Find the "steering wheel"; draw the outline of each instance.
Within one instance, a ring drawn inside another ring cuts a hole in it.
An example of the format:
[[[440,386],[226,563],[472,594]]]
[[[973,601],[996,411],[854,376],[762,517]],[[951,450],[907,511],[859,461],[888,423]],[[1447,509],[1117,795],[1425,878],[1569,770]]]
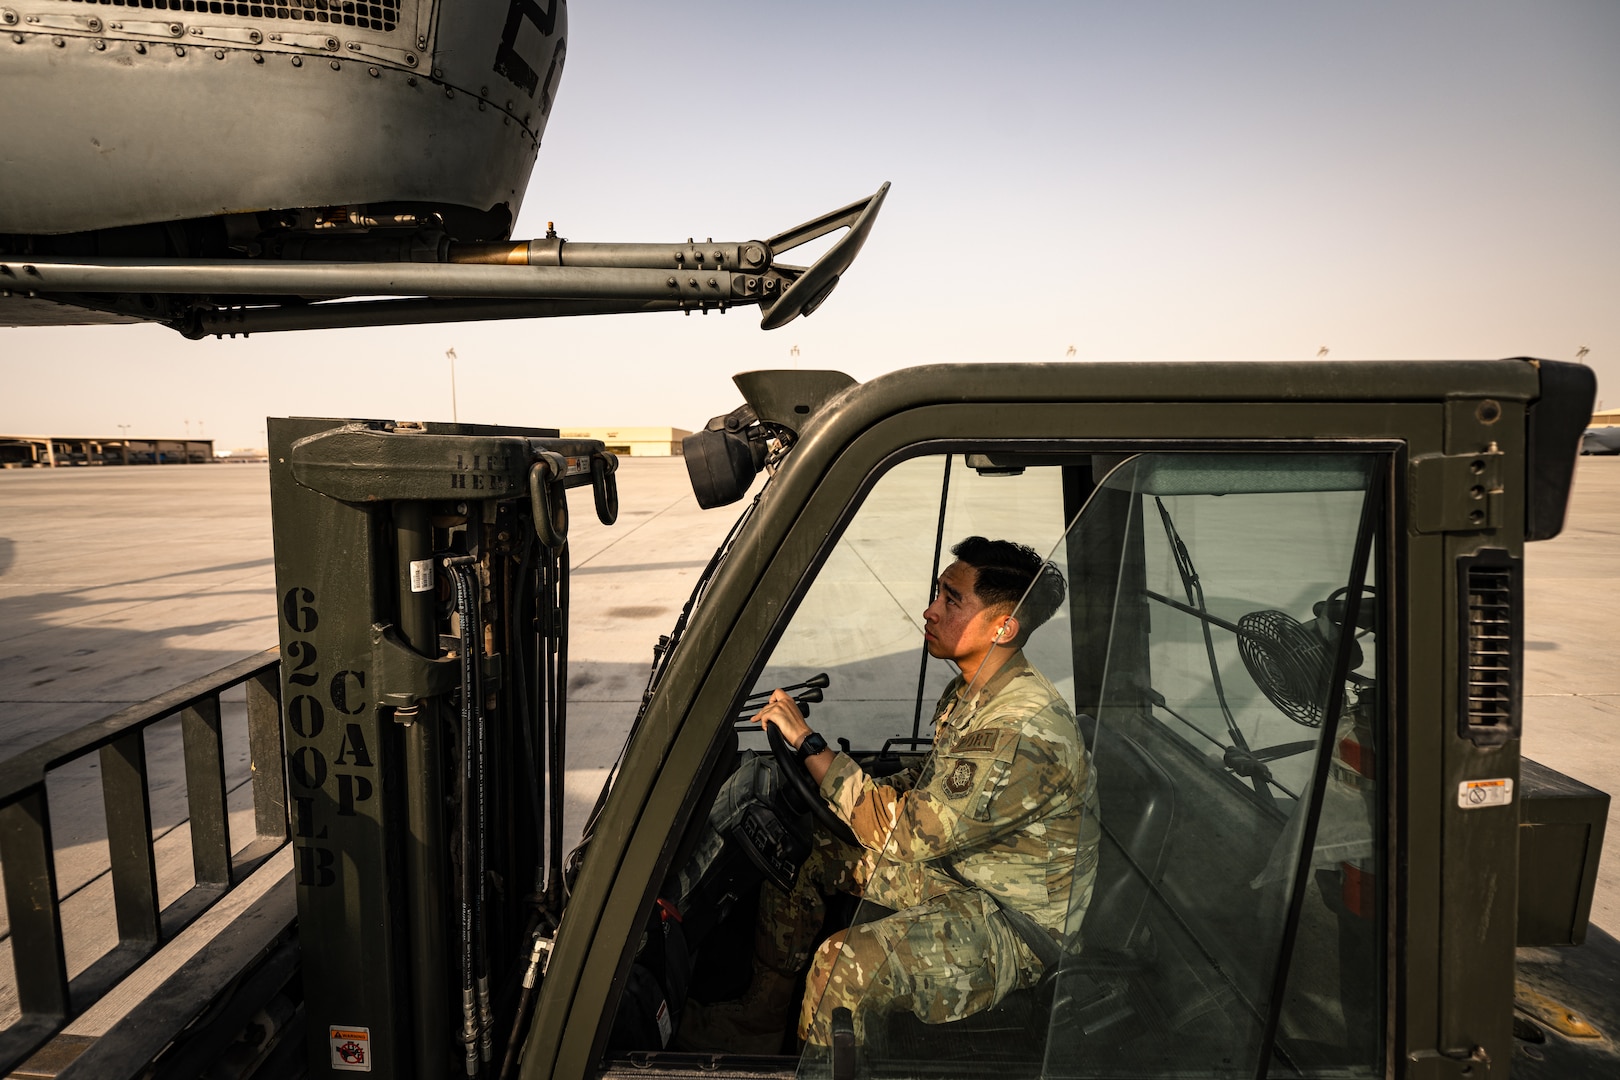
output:
[[[847,824],[835,814],[822,797],[795,749],[789,745],[775,724],[767,723],[765,727],[769,746],[779,766],[779,774],[787,783],[789,795],[809,811],[811,815],[835,837],[858,848],[859,842]]]

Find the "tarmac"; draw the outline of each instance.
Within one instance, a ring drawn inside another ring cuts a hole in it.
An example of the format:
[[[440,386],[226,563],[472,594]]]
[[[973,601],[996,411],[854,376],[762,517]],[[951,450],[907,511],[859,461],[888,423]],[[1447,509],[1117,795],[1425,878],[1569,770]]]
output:
[[[0,471],[0,759],[275,645],[277,635],[266,467],[238,465]],[[619,471],[622,514],[616,527],[603,528],[582,499],[572,521],[573,566],[568,798],[570,835],[576,832],[616,756],[639,704],[657,637],[671,628],[704,565],[735,519],[738,507],[704,512],[695,505],[680,458],[628,458]],[[1620,549],[1620,458],[1581,458],[1567,527],[1559,539],[1527,546],[1524,753],[1602,790],[1620,792],[1620,666],[1614,663],[1612,599]],[[99,784],[92,760],[52,776],[50,794],[70,971],[84,969],[109,943],[110,890]],[[191,886],[184,782],[178,765],[177,730],[148,737],[154,775],[152,798],[164,903]],[[1620,828],[1608,829],[1592,922],[1620,928]],[[245,736],[226,744],[233,835],[249,835],[251,806]],[[0,924],[0,1025],[16,1016],[10,973],[9,924]],[[92,1034],[103,1021],[90,1014],[69,1029]],[[208,919],[215,926],[239,909],[226,901]],[[285,874],[286,853],[259,874]]]

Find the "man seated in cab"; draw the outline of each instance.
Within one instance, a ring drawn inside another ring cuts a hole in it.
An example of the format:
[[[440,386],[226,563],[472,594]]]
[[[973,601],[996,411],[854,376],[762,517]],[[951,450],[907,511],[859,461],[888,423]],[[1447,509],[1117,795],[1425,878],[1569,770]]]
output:
[[[809,964],[797,1032],[809,1044],[828,1045],[834,1009],[850,1008],[863,1045],[868,1022],[889,1012],[908,1011],[927,1024],[944,1023],[986,1010],[1017,988],[1033,985],[1083,915],[1094,884],[1099,831],[1091,763],[1071,709],[1050,682],[1025,659],[1021,646],[1061,605],[1066,588],[1060,571],[1023,544],[974,536],[953,547],[954,562],[939,576],[937,596],[924,613],[926,649],[960,669],[935,708],[935,750],[921,766],[876,779],[812,731],[791,696],[778,689],[754,720],[778,727],[835,813],[850,826],[860,846],[854,848],[820,830],[790,893],[763,886],[755,945],[753,982],[742,1000],[699,1008],[681,1032],[687,1046],[769,1054],[778,1048],[800,970]],[[825,914],[825,895],[848,892],[891,912],[834,934],[810,954]]]

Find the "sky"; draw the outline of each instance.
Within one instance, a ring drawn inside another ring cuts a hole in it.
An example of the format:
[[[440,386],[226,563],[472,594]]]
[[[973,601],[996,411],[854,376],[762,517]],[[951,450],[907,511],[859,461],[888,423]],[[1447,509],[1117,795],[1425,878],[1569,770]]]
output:
[[[547,220],[576,242],[762,238],[894,184],[864,251],[816,315],[765,333],[751,307],[706,316],[666,314],[297,333],[192,342],[157,326],[0,329],[0,432],[211,436],[219,447],[262,446],[265,415],[450,419],[450,349],[456,349],[455,411],[463,421],[543,426],[664,425],[692,429],[741,402],[730,375],[765,367],[830,367],[862,379],[919,362],[1006,360],[1170,360],[1349,359],[1475,358],[1525,355],[1571,360],[1584,345],[1606,407],[1620,404],[1620,7],[1611,0],[1381,2],[889,3],[739,4],[573,0],[566,69],[514,236],[543,235]]]

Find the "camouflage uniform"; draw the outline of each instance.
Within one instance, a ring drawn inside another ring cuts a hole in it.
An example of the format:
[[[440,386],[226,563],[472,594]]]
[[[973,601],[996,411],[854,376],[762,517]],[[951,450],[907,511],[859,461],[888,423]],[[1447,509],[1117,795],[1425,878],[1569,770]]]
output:
[[[836,756],[820,791],[861,842],[860,851],[822,836],[789,895],[768,891],[763,925],[776,927],[777,963],[792,971],[808,948],[804,928],[819,926],[822,890],[855,892],[896,912],[833,935],[815,951],[800,1013],[799,1034],[812,1043],[826,1044],[832,1011],[850,1007],[863,1042],[865,1017],[905,1009],[928,1024],[955,1020],[990,1007],[1015,988],[1034,984],[1042,964],[1001,914],[1001,905],[1017,908],[1059,940],[1077,931],[1095,881],[1098,834],[1094,773],[1071,711],[1054,687],[1017,652],[970,699],[960,676],[948,686],[936,710],[936,751],[920,769],[874,781],[843,753]]]

